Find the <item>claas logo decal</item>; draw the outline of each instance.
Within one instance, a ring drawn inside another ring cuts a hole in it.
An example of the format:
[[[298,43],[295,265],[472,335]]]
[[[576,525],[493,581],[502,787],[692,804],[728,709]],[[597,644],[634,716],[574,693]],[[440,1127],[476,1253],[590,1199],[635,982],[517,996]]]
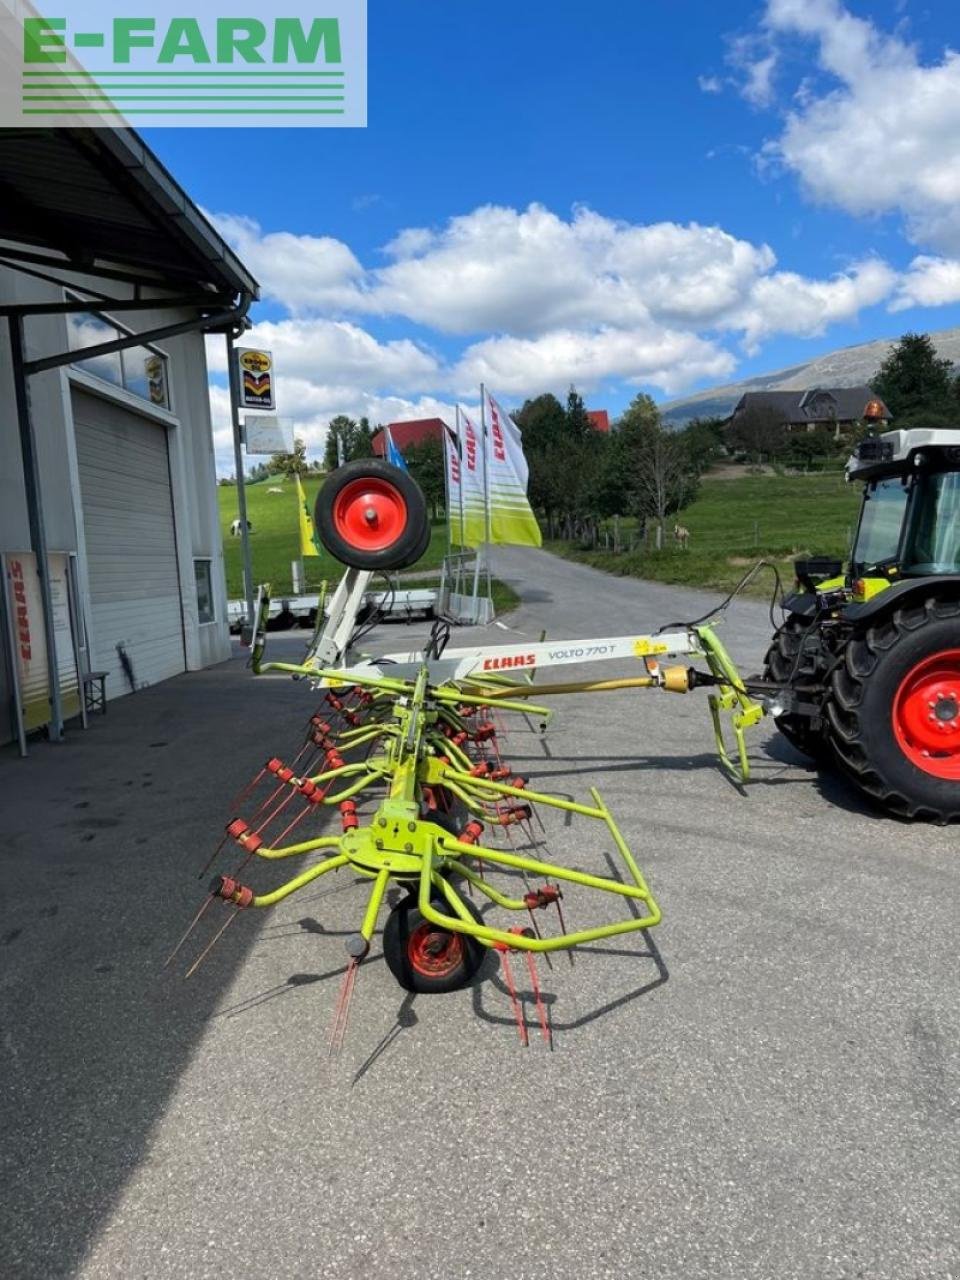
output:
[[[511,668],[527,667],[536,665],[536,656],[532,654],[521,654],[519,655],[509,655],[501,657],[484,659],[482,667],[483,671],[494,670],[499,670]]]

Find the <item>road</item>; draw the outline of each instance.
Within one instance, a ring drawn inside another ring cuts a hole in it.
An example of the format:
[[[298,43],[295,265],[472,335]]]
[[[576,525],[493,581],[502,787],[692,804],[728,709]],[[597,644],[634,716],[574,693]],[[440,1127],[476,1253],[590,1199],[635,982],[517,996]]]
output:
[[[270,914],[245,916],[188,984],[155,973],[199,896],[194,874],[223,818],[226,794],[268,754],[287,747],[311,699],[301,685],[238,678],[237,663],[119,702],[65,767],[47,747],[44,767],[3,765],[3,784],[21,769],[3,872],[12,888],[0,929],[22,931],[0,954],[6,1136],[3,1274],[15,1277],[331,1278],[585,1280],[628,1277],[687,1280],[960,1277],[960,1034],[957,831],[897,823],[866,809],[842,783],[816,775],[765,723],[750,741],[756,780],[742,792],[716,767],[705,698],[643,691],[564,699],[545,737],[521,727],[505,745],[510,763],[544,789],[582,796],[598,785],[631,844],[665,915],[647,943],[637,936],[539,964],[556,1040],[551,1053],[535,1033],[522,1049],[503,982],[492,959],[475,986],[448,996],[404,998],[375,949],[361,969],[343,1052],[328,1057],[327,1030],[343,967],[343,935],[356,929],[363,889],[346,880],[297,894]],[[717,598],[602,574],[536,551],[500,549],[494,567],[525,599],[508,624],[522,635],[578,638],[638,631],[699,615]],[[769,626],[764,606],[744,601],[730,610],[723,636],[746,672],[758,670]],[[604,868],[604,844],[591,829],[550,825],[549,851],[575,865]],[[109,824],[80,845],[69,809],[85,802]],[[384,628],[373,637],[382,651],[405,646],[410,632]],[[594,904],[570,894],[567,914],[582,928]],[[140,746],[118,763],[124,731]],[[40,919],[46,903],[60,901],[60,917]]]

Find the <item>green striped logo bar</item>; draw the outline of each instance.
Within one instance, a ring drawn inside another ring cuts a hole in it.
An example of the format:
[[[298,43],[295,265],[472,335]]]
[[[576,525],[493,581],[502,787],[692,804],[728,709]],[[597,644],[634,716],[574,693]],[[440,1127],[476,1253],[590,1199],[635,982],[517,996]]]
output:
[[[278,16],[265,8],[235,12],[229,0],[224,5],[194,0],[189,18],[176,0],[160,0],[134,15],[125,13],[120,0],[88,0],[81,13],[63,14],[78,7],[51,0],[46,16],[26,15],[18,0],[0,0],[0,17],[17,20],[22,34],[22,64],[16,68],[0,67],[0,125],[114,127],[128,117],[137,127],[206,125],[364,127],[366,123],[366,0],[320,0],[321,9],[286,3]]]

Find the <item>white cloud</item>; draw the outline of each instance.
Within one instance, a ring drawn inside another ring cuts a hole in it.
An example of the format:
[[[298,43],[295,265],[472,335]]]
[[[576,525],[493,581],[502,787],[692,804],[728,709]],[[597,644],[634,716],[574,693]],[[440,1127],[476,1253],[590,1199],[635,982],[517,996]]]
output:
[[[419,229],[402,233],[389,247],[395,261],[378,271],[368,299],[380,310],[404,316],[447,333],[469,334],[492,330],[523,334],[547,333],[558,328],[609,325],[623,327],[677,318],[696,323],[713,322],[739,300],[755,278],[775,263],[771,249],[735,238],[718,227],[674,223],[634,224],[617,221],[581,207],[568,220],[536,203],[524,210],[488,205],[451,220],[438,232]]]
[[[890,311],[898,311],[914,306],[940,306],[960,301],[960,260],[921,255],[914,258],[908,270],[901,278],[896,296],[890,306]]]
[[[281,302],[290,312],[355,309],[359,303],[364,271],[349,247],[332,237],[294,234],[287,232],[264,232],[259,223],[248,217],[226,213],[208,213],[207,217],[251,269],[261,285],[263,296]]]
[[[774,77],[779,61],[778,54],[765,33],[761,32],[729,38],[726,60],[734,72],[733,83],[744,98],[758,109],[768,107],[774,99]]]
[[[702,92],[710,94],[718,94],[722,92],[724,87],[722,78],[715,75],[706,76],[702,75],[697,76],[698,85]]]
[[[654,384],[670,395],[703,377],[726,377],[737,363],[731,354],[693,334],[662,329],[618,330],[605,328],[588,334],[578,330],[558,330],[536,338],[503,337],[488,339],[468,347],[453,374],[454,387],[466,395],[482,381],[506,393],[522,397],[538,390],[561,391],[572,382],[587,392],[608,378],[622,379],[634,385]]]
[[[434,356],[409,339],[379,342],[366,330],[352,323],[314,318],[292,318],[276,322],[267,321],[257,324],[243,336],[238,345],[264,348],[273,352],[279,376],[298,376],[322,383],[337,381],[372,391],[386,387],[403,389],[431,384],[437,380],[439,364]],[[223,341],[210,344],[208,359],[211,369],[218,372],[226,372],[225,350]]]
[[[830,83],[816,87],[807,82],[779,137],[767,145],[764,154],[799,175],[806,191],[817,201],[836,205],[858,216],[900,210],[913,239],[948,252],[960,252],[960,56],[949,48],[938,62],[923,64],[915,48],[900,38],[882,31],[872,22],[851,14],[839,0],[768,0],[763,26],[771,38],[796,37],[816,42],[819,68]]]
[[[792,272],[778,272],[757,281],[746,304],[735,321],[743,333],[745,346],[751,354],[759,350],[763,340],[776,333],[810,337],[822,334],[832,323],[853,321],[863,308],[875,305],[888,297],[896,286],[898,276],[885,262],[870,258],[828,279],[811,279]]]

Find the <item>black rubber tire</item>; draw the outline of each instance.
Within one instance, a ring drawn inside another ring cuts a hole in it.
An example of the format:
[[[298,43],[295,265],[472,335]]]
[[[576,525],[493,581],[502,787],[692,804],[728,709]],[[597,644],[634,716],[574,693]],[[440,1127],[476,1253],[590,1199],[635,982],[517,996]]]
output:
[[[427,975],[413,967],[409,953],[409,941],[419,926],[426,923],[418,907],[415,894],[409,894],[388,915],[382,939],[384,957],[388,967],[400,986],[407,990],[425,994],[439,994],[454,991],[464,987],[481,967],[486,949],[479,942],[462,934],[453,935],[436,927],[435,932],[448,938],[456,936],[460,945],[460,962],[448,973],[441,975]],[[462,898],[466,907],[477,923],[482,923],[482,917],[473,903],[468,898]],[[452,909],[445,899],[437,898],[438,906],[445,913],[453,915]]]
[[[407,567],[423,556],[430,539],[430,527],[425,500],[419,486],[408,473],[378,458],[366,458],[347,463],[330,474],[317,495],[314,512],[316,528],[322,544],[333,557],[349,567],[368,570],[393,570]],[[399,534],[388,546],[373,550],[353,546],[337,528],[334,515],[336,501],[345,488],[356,481],[370,479],[389,484],[400,493],[406,505],[406,522]]]
[[[808,682],[816,679],[818,667],[822,667],[818,646],[808,644],[808,649],[798,664],[797,659],[802,644],[810,629],[810,622],[799,615],[791,614],[786,620],[775,636],[764,660],[764,679],[777,684],[788,685],[795,683],[798,677]],[[822,728],[815,726],[809,717],[789,713],[775,718],[776,727],[793,747],[814,761],[821,762],[829,758],[830,749]]]
[[[866,796],[886,810],[902,817],[946,823],[960,818],[960,783],[935,777],[914,765],[899,747],[893,728],[894,698],[905,676],[923,659],[944,650],[957,648],[960,634],[960,602],[929,597],[888,614],[848,643],[843,660],[831,675],[826,706],[827,734],[842,770]]]

